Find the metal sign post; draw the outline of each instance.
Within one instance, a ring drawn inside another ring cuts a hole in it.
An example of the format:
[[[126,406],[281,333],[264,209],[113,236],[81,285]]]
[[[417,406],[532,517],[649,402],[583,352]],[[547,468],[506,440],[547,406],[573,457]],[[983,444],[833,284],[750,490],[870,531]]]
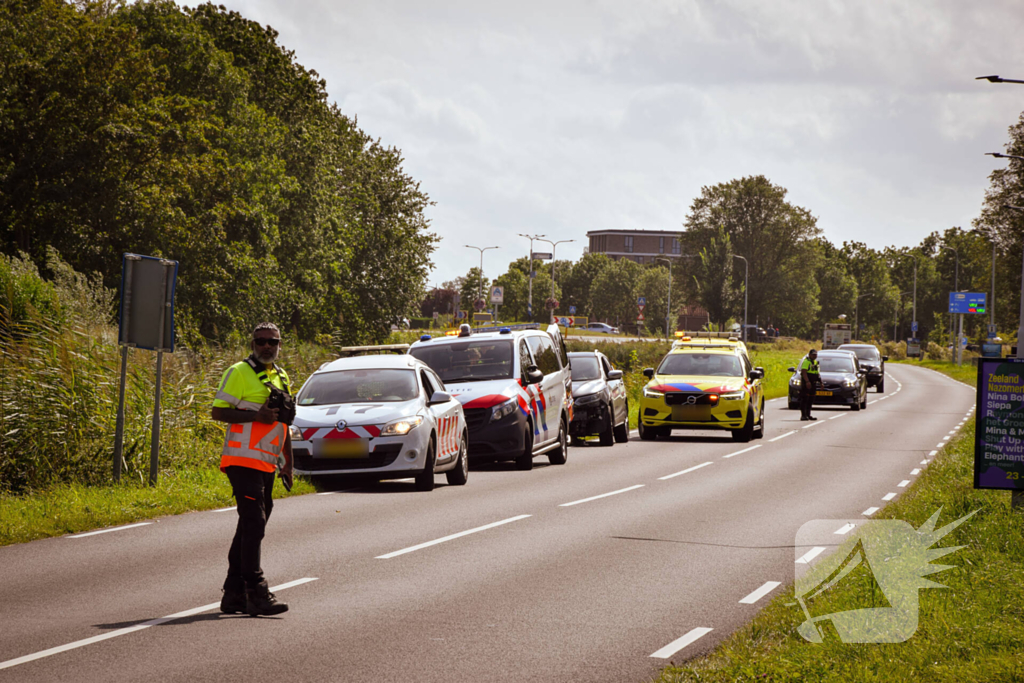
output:
[[[173,302],[178,262],[170,260],[124,253],[122,275],[122,295],[120,311],[119,342],[122,347],[122,356],[118,413],[114,449],[113,477],[119,482],[123,463],[123,432],[128,348],[133,347],[157,351],[157,361],[149,475],[149,485],[156,485],[159,465],[160,409],[162,385],[163,352],[173,353],[174,341]]]

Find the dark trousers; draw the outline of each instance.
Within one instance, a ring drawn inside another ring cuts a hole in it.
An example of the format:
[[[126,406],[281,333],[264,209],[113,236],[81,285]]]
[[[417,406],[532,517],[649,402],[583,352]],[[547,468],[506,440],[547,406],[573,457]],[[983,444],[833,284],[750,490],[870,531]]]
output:
[[[813,400],[815,393],[814,389],[808,390],[802,387],[799,396],[799,404],[801,413],[801,417],[811,417],[811,411]]]
[[[246,588],[254,588],[264,580],[261,568],[261,544],[273,506],[272,495],[275,473],[259,471],[249,467],[229,466],[225,470],[233,489],[233,494],[237,502],[238,522],[228,557],[229,567],[225,587],[239,590],[243,583]]]

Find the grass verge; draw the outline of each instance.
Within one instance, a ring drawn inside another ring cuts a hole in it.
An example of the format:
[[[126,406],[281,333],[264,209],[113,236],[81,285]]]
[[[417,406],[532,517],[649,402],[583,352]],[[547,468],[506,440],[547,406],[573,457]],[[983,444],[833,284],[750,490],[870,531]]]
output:
[[[1011,509],[1009,492],[973,490],[973,423],[967,423],[966,428],[945,447],[902,497],[882,510],[875,518],[905,520],[917,528],[941,507],[941,525],[977,510],[977,514],[940,542],[940,546],[965,546],[960,550],[935,562],[953,567],[930,577],[947,588],[920,590],[920,618],[917,633],[906,642],[891,644],[847,644],[834,640],[815,645],[803,640],[796,631],[804,616],[794,605],[791,588],[772,601],[752,622],[725,640],[714,652],[679,667],[669,665],[658,678],[659,683],[747,681],[859,681],[868,682],[917,681],[935,683],[971,681],[1024,681],[1024,578],[1024,514]],[[838,612],[874,604],[873,584],[866,582],[840,582],[815,603],[816,614]],[[955,366],[939,368],[955,378]]]
[[[0,496],[0,546],[131,523],[165,515],[227,507],[235,504],[227,477],[215,467],[204,468],[186,468],[162,473],[157,487],[149,487],[136,483],[118,485],[90,486],[79,484],[61,484],[50,489],[25,496]],[[297,478],[292,491],[287,493],[279,481],[275,485],[275,499],[314,492],[314,487],[307,481]]]
[[[933,369],[972,386],[976,386],[977,374],[977,367],[971,363],[965,363],[959,366],[950,361],[936,360],[925,360],[908,359],[904,360],[896,360],[891,362],[903,365],[911,365]]]

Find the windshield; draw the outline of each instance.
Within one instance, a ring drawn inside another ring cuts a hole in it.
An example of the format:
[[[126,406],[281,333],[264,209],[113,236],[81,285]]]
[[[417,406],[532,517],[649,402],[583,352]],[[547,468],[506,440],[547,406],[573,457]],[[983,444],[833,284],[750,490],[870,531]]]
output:
[[[876,348],[871,347],[869,348],[856,348],[844,349],[853,351],[859,360],[880,361],[880,355]]]
[[[513,349],[511,339],[485,340],[445,344],[429,345],[413,348],[409,353],[424,362],[439,375],[444,383],[513,378]]]
[[[687,354],[670,354],[662,362],[657,373],[663,375],[687,375],[710,376],[744,377],[742,364],[737,356],[722,354]]]
[[[395,402],[411,400],[417,396],[418,388],[414,371],[399,369],[373,369],[371,370],[347,370],[313,375],[300,392],[298,398],[298,405],[307,406],[346,403],[377,402]]]
[[[602,374],[599,363],[596,357],[592,356],[581,356],[577,357],[569,356],[571,376],[572,381],[588,381],[601,378]]]
[[[819,358],[819,368],[820,372],[842,373],[855,373],[852,359],[844,358]]]

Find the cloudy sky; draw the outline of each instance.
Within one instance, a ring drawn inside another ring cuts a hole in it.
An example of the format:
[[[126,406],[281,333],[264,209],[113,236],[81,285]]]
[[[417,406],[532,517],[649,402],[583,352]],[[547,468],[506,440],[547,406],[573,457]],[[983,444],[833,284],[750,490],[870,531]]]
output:
[[[329,95],[369,133],[404,151],[406,168],[437,204],[428,211],[434,231],[442,238],[431,283],[450,279],[478,263],[478,253],[462,245],[501,246],[485,255],[485,271],[492,277],[504,271],[509,260],[527,254],[526,231],[577,242],[559,246],[558,257],[580,257],[588,229],[679,229],[700,187],[758,173],[789,189],[789,200],[812,211],[830,241],[859,240],[874,247],[914,245],[930,232],[956,225],[968,227],[978,212],[990,171],[1002,163],[983,154],[1003,150],[1007,129],[1024,109],[1024,85],[992,84],[974,77],[991,74],[1024,80],[1024,9],[1018,1],[834,0],[584,0],[437,2],[426,0],[218,0],[230,8],[280,31],[279,41],[327,80]]]

